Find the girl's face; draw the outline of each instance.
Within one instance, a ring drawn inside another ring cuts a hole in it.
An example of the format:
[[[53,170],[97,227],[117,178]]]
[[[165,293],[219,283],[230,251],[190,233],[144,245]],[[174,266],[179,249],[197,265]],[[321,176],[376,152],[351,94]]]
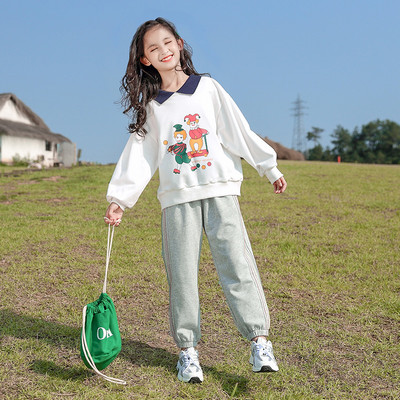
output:
[[[180,63],[180,52],[183,48],[183,40],[179,39],[177,40],[173,34],[166,28],[161,25],[152,28],[144,34],[143,42],[144,54],[139,60],[146,66],[152,65],[160,72],[174,70]]]

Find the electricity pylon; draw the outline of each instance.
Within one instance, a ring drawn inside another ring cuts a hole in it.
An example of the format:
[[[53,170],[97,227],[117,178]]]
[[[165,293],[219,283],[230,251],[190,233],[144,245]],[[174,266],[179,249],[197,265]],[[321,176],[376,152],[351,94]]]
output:
[[[292,148],[299,151],[303,153],[306,151],[306,139],[303,121],[303,117],[305,114],[304,110],[307,108],[304,101],[300,97],[298,94],[296,101],[291,103],[295,105],[291,109],[293,112],[292,116],[294,116],[294,123],[292,143]]]

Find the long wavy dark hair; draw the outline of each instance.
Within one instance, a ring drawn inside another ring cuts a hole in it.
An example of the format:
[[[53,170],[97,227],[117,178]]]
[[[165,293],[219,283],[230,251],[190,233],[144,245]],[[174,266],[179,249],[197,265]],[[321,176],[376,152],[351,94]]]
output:
[[[159,17],[154,20],[150,20],[142,24],[137,30],[133,37],[130,47],[129,59],[125,75],[123,76],[120,89],[122,97],[121,102],[124,108],[123,112],[131,117],[131,122],[128,127],[129,133],[136,133],[140,136],[144,137],[147,132],[144,126],[147,117],[146,106],[152,99],[156,98],[161,87],[162,80],[160,75],[156,69],[151,65],[147,66],[141,63],[140,59],[144,54],[143,38],[147,31],[156,26],[161,25],[170,31],[178,41],[180,38],[173,23]],[[180,66],[185,74],[190,75],[204,75],[197,72],[194,67],[192,61],[192,49],[185,41],[183,48],[180,52]]]

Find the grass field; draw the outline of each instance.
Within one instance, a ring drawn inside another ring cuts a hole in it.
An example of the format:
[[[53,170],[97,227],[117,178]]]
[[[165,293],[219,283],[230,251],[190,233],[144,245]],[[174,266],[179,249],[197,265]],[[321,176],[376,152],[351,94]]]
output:
[[[0,275],[0,399],[369,399],[400,399],[400,393],[400,248],[400,166],[353,165],[328,163],[279,162],[289,184],[287,192],[279,196],[273,194],[272,187],[248,166],[244,165],[245,176],[240,203],[261,275],[272,320],[271,338],[281,371],[275,374],[253,374],[248,363],[249,345],[237,332],[220,288],[208,246],[204,243],[200,269],[200,287],[203,339],[198,348],[206,379],[202,385],[182,384],[176,378],[177,350],[168,333],[168,290],[161,254],[159,203],[156,198],[157,180],[151,181],[134,209],[127,211],[121,226],[116,230],[109,274],[108,292],[116,305],[123,342],[121,355],[104,371],[109,375],[128,380],[128,386],[122,387],[103,381],[84,366],[79,356],[79,341],[82,307],[97,298],[101,291],[105,260],[107,229],[103,221],[106,204],[104,196],[114,166],[97,166],[29,172],[0,177]]]

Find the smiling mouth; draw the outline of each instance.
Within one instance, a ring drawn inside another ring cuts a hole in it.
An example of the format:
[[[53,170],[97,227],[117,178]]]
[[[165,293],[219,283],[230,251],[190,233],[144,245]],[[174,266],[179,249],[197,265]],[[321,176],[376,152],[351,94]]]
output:
[[[167,62],[171,60],[173,56],[172,54],[170,55],[169,55],[165,57],[160,61],[164,62]]]

